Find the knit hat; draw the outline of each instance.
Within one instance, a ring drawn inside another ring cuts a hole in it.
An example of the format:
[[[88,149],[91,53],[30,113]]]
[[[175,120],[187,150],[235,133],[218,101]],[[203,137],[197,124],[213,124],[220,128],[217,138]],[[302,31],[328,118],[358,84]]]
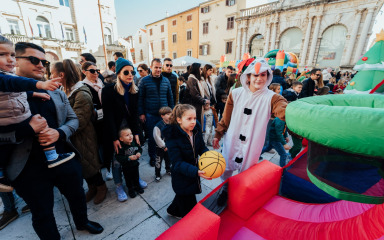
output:
[[[115,63],[116,65],[116,74],[118,74],[121,70],[122,68],[126,66],[130,66],[134,67],[132,63],[129,61],[121,57],[117,59]]]

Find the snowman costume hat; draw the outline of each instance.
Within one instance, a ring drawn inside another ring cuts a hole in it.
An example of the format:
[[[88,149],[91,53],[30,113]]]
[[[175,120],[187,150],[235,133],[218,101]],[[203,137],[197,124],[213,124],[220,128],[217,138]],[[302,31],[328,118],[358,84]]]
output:
[[[223,182],[230,177],[235,170],[244,171],[256,164],[259,160],[260,155],[264,144],[267,126],[269,120],[271,116],[271,100],[275,93],[267,88],[272,82],[273,75],[270,66],[264,58],[257,58],[251,63],[242,75],[240,79],[243,87],[232,90],[233,104],[233,109],[229,126],[227,131],[224,137],[222,153],[227,162],[226,169],[222,177]],[[249,74],[258,75],[265,71],[269,72],[268,78],[264,86],[260,89],[254,92],[249,89]]]

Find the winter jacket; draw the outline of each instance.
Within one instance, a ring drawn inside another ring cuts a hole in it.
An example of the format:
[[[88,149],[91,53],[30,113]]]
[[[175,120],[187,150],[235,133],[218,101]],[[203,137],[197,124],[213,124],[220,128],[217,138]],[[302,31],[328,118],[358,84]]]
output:
[[[226,91],[227,87],[228,78],[225,73],[220,74],[215,80],[215,84],[216,94],[216,101],[217,103],[221,101],[221,96],[224,94],[226,94],[225,89]]]
[[[277,83],[281,85],[283,89],[283,90],[287,89],[287,84],[283,77],[278,75],[273,75],[273,78],[271,84],[273,83]]]
[[[81,156],[79,159],[82,166],[83,177],[86,179],[91,177],[98,173],[101,168],[101,166],[98,149],[96,132],[92,123],[91,118],[94,110],[91,92],[88,87],[82,84],[78,84],[79,87],[75,89],[68,97],[69,102],[75,113],[79,121],[79,127],[76,132],[72,135],[71,140],[76,149],[78,150]]]
[[[168,79],[171,85],[173,100],[174,105],[176,105],[178,101],[178,80],[176,75],[172,72],[170,73],[162,72],[162,76],[163,76]]]
[[[161,132],[166,125],[166,123],[162,120],[155,125],[155,126],[153,130],[153,136],[156,143],[156,147],[163,149],[166,148],[164,140],[164,137]]]
[[[193,74],[190,74],[188,78],[187,85],[187,89],[185,98],[188,99],[186,103],[190,104],[195,107],[196,111],[196,119],[200,122],[198,123],[202,123],[203,118],[202,117],[203,109],[204,103],[205,105],[206,100],[204,97],[204,93],[202,84],[199,81]],[[201,87],[199,87],[199,84],[201,84]]]
[[[282,94],[283,97],[289,102],[291,102],[297,100],[300,94],[296,92],[291,88],[284,90]]]
[[[171,173],[172,171],[172,185],[173,189],[176,194],[185,195],[196,194],[201,193],[200,177],[198,175],[198,156],[209,150],[204,143],[200,124],[197,123],[193,131],[193,146],[192,146],[189,135],[178,126],[180,125],[172,124],[165,126],[162,132],[165,138],[165,142],[168,149],[169,156],[172,164]]]
[[[179,103],[184,104],[185,102],[184,95],[185,97],[186,87],[186,83],[183,83],[179,88]]]
[[[138,153],[142,154],[142,148],[136,143],[135,138],[131,144],[131,145],[124,144],[123,142],[120,142],[122,148],[120,149],[118,154],[115,155],[116,160],[120,163],[123,168],[126,168],[139,166],[139,159],[135,160],[133,160],[129,159],[130,156],[135,155]]]
[[[138,110],[139,115],[145,114],[149,114],[159,116],[159,111],[161,107],[167,106],[173,109],[174,105],[173,97],[172,92],[171,85],[168,79],[162,76],[161,77],[160,88],[158,89],[156,81],[152,76],[153,75],[148,75],[140,81],[139,91]]]
[[[315,86],[315,81],[310,78],[307,78],[307,79],[303,81],[303,86],[302,91],[301,93],[302,97],[307,97],[314,96]]]
[[[4,72],[0,71],[0,126],[5,126],[20,123],[27,119],[31,116],[31,112],[27,100],[27,95],[24,91],[35,91],[37,90],[36,86],[37,80],[32,79],[18,76]]]
[[[284,145],[288,143],[284,140],[287,136],[287,132],[286,123],[278,118],[279,117],[276,117],[271,124],[269,131],[269,139],[270,141],[279,142]]]

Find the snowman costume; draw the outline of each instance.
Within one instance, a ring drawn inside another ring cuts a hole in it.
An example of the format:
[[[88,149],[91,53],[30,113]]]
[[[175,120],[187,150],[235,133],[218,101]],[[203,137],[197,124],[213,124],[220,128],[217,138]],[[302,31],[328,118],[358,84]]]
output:
[[[273,77],[271,69],[267,62],[264,58],[257,58],[252,62],[241,76],[240,80],[243,87],[237,88],[232,90],[228,99],[224,112],[224,117],[218,125],[215,138],[220,139],[224,134],[222,154],[226,160],[226,169],[221,178],[223,182],[227,179],[237,170],[240,172],[244,171],[258,163],[260,154],[264,144],[267,127],[267,125],[272,113],[281,119],[285,121],[285,108],[288,102],[281,96],[268,89]],[[249,89],[249,74],[257,75],[266,71],[270,72],[263,88],[253,92]]]

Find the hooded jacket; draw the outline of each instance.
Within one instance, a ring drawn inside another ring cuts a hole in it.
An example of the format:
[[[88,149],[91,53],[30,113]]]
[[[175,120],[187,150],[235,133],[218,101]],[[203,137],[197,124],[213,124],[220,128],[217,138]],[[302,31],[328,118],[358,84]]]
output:
[[[166,145],[172,165],[171,172],[172,170],[172,187],[176,194],[184,195],[188,195],[201,193],[200,177],[198,175],[198,156],[209,150],[204,143],[200,124],[198,122],[193,130],[193,147],[189,136],[179,125],[173,124],[166,125],[162,131],[163,137],[164,135]]]

